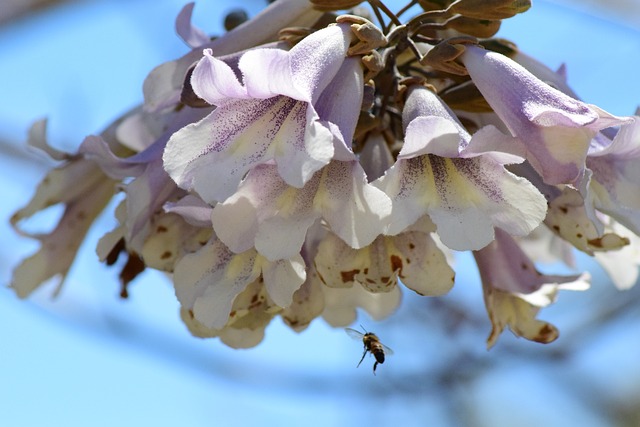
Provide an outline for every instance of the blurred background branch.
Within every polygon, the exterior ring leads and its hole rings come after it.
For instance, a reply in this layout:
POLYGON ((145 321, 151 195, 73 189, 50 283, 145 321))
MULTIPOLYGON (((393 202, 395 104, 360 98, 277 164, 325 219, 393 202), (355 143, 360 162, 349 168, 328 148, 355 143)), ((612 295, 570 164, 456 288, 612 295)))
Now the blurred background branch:
POLYGON ((20 18, 29 13, 40 10, 45 8, 55 6, 66 2, 69 0, 3 0, 0 9, 0 25, 5 24, 20 18))

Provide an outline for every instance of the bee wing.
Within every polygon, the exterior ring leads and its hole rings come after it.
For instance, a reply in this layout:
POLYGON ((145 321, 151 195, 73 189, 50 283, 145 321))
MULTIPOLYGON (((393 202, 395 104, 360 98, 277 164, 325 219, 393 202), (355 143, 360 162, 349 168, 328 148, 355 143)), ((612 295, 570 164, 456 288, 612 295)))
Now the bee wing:
POLYGON ((362 340, 364 335, 364 334, 354 329, 350 328, 345 328, 345 332, 352 338, 356 340, 362 340))
POLYGON ((385 355, 389 356, 394 354, 394 351, 392 349, 381 343, 380 343, 384 349, 385 355))

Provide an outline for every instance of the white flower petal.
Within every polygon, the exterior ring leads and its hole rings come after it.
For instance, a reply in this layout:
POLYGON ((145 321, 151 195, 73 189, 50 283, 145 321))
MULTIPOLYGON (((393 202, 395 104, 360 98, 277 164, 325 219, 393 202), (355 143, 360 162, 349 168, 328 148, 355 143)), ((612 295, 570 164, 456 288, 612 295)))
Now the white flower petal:
POLYGON ((297 332, 299 332, 306 328, 316 317, 320 316, 325 306, 324 299, 323 286, 317 275, 315 269, 312 265, 307 267, 306 279, 302 286, 294 293, 292 304, 281 313, 281 317, 286 324, 297 332))
POLYGON ((256 251, 248 251, 242 254, 233 254, 219 239, 210 242, 198 251, 184 256, 175 266, 174 279, 176 294, 183 307, 192 310, 195 318, 208 328, 220 329, 227 323, 233 302, 237 295, 259 276, 260 270, 256 262, 256 251))
POLYGON ((361 308, 374 320, 381 320, 392 314, 399 306, 401 299, 401 292, 399 287, 394 287, 390 292, 382 293, 371 293, 360 286, 354 286, 350 288, 334 288, 322 287, 325 294, 325 308, 321 316, 333 327, 345 327, 354 323, 357 317, 357 313, 356 309, 361 308))
POLYGON ((429 234, 418 232, 409 232, 386 238, 388 240, 392 240, 401 257, 402 267, 399 273, 399 278, 403 284, 420 295, 431 296, 443 295, 450 291, 455 281, 455 273, 448 263, 446 257, 433 240, 429 234))
POLYGON ((300 252, 307 230, 320 215, 313 211, 313 203, 319 179, 315 178, 311 180, 301 189, 288 186, 282 179, 273 165, 260 165, 252 170, 247 176, 236 193, 228 199, 215 207, 212 216, 213 226, 221 240, 227 244, 234 252, 240 252, 255 246, 258 251, 269 260, 289 259, 300 252))
POLYGON ((281 307, 287 307, 291 305, 294 293, 299 289, 306 279, 306 265, 300 254, 290 260, 279 260, 275 262, 269 262, 262 267, 262 272, 266 289, 274 303, 281 307))
POLYGON ((366 175, 359 162, 347 162, 333 161, 323 170, 322 181, 314 205, 322 212, 322 216, 328 223, 333 231, 352 247, 359 248, 366 246, 382 233, 391 212, 391 202, 386 194, 367 182, 366 175))
POLYGON ((493 238, 493 227, 499 227, 514 235, 522 236, 527 234, 537 227, 544 218, 546 211, 546 201, 531 183, 508 172, 500 164, 484 158, 450 159, 429 155, 398 161, 386 175, 376 183, 393 199, 393 209, 388 234, 394 235, 405 229, 426 213, 437 226, 437 231, 443 243, 452 249, 461 250, 477 250, 487 245, 493 238))

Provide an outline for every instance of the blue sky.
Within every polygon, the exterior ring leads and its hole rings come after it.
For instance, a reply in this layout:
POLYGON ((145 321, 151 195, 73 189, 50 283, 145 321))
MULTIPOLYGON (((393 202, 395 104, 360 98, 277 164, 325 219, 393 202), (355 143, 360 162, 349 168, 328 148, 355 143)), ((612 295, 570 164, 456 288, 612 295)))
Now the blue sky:
MULTIPOLYGON (((179 321, 175 298, 168 279, 159 273, 148 274, 132 286, 128 302, 117 299, 117 271, 105 269, 96 261, 92 245, 114 222, 107 216, 91 234, 59 298, 51 301, 51 285, 40 290, 27 301, 18 301, 9 289, 0 289, 0 424, 23 426, 56 425, 254 425, 365 425, 374 413, 380 425, 431 425, 526 426, 608 426, 602 410, 587 406, 565 377, 578 377, 599 392, 624 400, 640 397, 640 371, 635 367, 640 337, 637 316, 611 325, 605 330, 584 337, 570 370, 544 361, 553 354, 553 347, 527 343, 505 334, 491 353, 483 350, 489 322, 482 317, 478 328, 463 327, 454 335, 449 334, 433 306, 407 295, 405 313, 376 325, 364 315, 360 321, 383 336, 396 353, 372 377, 369 358, 356 370, 362 346, 318 319, 304 334, 295 334, 275 321, 262 344, 253 350, 232 351, 216 341, 193 339, 179 321), (459 376, 469 371, 470 379, 456 377, 451 385, 439 376, 453 359, 471 360, 459 369, 459 376), (434 311, 419 314, 430 322, 405 324, 412 312, 427 307, 434 311), (465 408, 458 417, 452 415, 452 407, 465 408), (539 410, 540 406, 557 410, 555 414, 539 410)), ((52 144, 74 150, 85 135, 99 131, 114 118, 141 101, 142 81, 152 67, 187 51, 173 31, 173 21, 183 2, 175 0, 100 1, 77 1, 0 28, 0 138, 19 143, 34 120, 48 115, 52 144)), ((514 41, 526 52, 555 68, 566 62, 571 85, 582 98, 615 114, 631 114, 640 101, 640 32, 538 0, 531 11, 505 22, 500 34, 514 41)), ((17 261, 35 249, 34 243, 17 238, 6 223, 11 212, 28 201, 47 161, 4 156, 0 178, 5 200, 0 207, 0 232, 6 244, 0 249, 1 282, 6 284, 17 261)), ((611 295, 605 278, 596 270, 594 289, 587 294, 563 294, 559 304, 545 312, 545 318, 556 323, 567 337, 597 305, 601 295, 611 295)), ((478 279, 470 266, 459 273, 456 289, 443 301, 471 312, 483 313, 478 279)), ((218 32, 227 2, 208 0, 196 3, 195 22, 209 33, 218 32)), ((263 0, 242 2, 254 12, 264 6, 263 0)), ((463 255, 459 265, 472 265, 463 255)))

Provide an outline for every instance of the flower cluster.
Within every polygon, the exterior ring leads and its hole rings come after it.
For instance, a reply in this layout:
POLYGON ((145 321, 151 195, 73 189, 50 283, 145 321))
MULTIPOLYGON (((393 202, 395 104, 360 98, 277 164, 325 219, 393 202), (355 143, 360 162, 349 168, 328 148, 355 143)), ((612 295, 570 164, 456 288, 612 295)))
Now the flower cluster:
MULTIPOLYGON (((349 326, 361 308, 377 319, 389 315, 400 305, 400 284, 425 297, 446 294, 454 284, 453 251, 473 251, 481 277, 487 311, 493 327, 487 343, 491 347, 505 327, 526 339, 547 343, 559 336, 556 327, 536 318, 539 310, 553 302, 559 289, 588 289, 590 275, 548 276, 537 271, 534 262, 549 254, 571 265, 571 246, 596 257, 607 268, 637 241, 640 230, 640 174, 640 122, 637 117, 617 117, 578 99, 567 86, 563 72, 554 72, 518 51, 514 44, 494 37, 502 20, 529 9, 529 0, 418 0, 422 12, 406 21, 380 1, 370 1, 370 9, 361 8, 357 0, 277 0, 257 16, 215 39, 191 25, 192 3, 178 15, 176 30, 191 49, 185 56, 155 68, 144 82, 144 104, 118 120, 101 134, 87 137, 75 155, 55 151, 46 144, 44 121, 33 126, 29 141, 63 163, 44 179, 30 203, 11 218, 18 231, 20 221, 56 203, 66 206, 58 225, 50 234, 33 236, 41 241, 41 249, 15 269, 12 287, 24 298, 48 278, 66 275, 89 226, 117 192, 125 194, 115 212, 119 225, 97 243, 99 259, 111 265, 122 255, 127 257, 120 274, 123 297, 130 282, 147 267, 170 273, 185 324, 195 336, 218 337, 233 348, 258 345, 269 322, 278 315, 297 332, 321 315, 332 326, 349 326), (352 7, 349 15, 336 12, 352 7)), ((636 265, 623 274, 610 269, 618 287, 630 287, 637 278, 636 265)))

